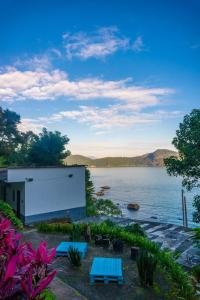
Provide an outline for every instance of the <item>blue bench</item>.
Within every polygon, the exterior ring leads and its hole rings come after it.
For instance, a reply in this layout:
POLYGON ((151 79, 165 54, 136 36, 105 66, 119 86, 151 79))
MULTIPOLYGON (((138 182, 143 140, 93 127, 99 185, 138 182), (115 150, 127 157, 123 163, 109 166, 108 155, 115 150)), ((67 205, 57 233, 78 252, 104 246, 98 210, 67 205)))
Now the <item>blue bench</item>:
POLYGON ((94 257, 90 273, 90 284, 92 285, 97 282, 101 282, 106 283, 115 282, 119 284, 123 284, 122 266, 122 262, 121 258, 110 258, 94 257))
POLYGON ((81 258, 84 258, 86 254, 87 250, 87 243, 83 242, 62 242, 57 246, 56 251, 56 256, 66 256, 68 255, 68 251, 70 247, 72 247, 76 249, 80 252, 81 256, 81 258))

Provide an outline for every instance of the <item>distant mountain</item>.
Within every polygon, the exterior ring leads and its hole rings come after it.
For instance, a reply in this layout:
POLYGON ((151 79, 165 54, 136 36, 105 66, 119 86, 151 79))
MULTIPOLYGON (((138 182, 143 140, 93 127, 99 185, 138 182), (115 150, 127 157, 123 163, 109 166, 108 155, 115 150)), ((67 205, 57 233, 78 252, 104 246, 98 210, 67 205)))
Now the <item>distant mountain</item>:
POLYGON ((107 157, 95 159, 90 158, 80 155, 72 155, 68 157, 65 161, 67 165, 75 165, 73 164, 82 165, 86 165, 90 167, 131 167, 135 166, 140 167, 163 167, 164 165, 163 159, 172 156, 178 156, 177 152, 165 149, 159 149, 155 151, 141 156, 131 157, 107 157))

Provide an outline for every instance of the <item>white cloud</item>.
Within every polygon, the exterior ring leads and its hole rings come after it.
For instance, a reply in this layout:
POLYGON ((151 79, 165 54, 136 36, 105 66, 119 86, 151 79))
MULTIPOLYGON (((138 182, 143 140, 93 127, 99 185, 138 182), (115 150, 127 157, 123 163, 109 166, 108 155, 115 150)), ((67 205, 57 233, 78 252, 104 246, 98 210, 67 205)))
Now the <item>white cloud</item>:
POLYGON ((96 78, 90 78, 73 81, 69 80, 67 73, 59 70, 48 71, 46 70, 22 71, 11 68, 12 69, 5 70, 0 73, 0 100, 5 101, 28 100, 28 99, 41 100, 53 100, 59 97, 64 97, 77 100, 108 99, 112 99, 119 102, 119 109, 123 110, 126 106, 133 109, 140 109, 144 107, 148 107, 153 106, 159 103, 161 97, 173 93, 173 90, 166 88, 150 88, 134 85, 132 81, 129 79, 114 81, 108 81, 96 78))
POLYGON ((74 101, 75 109, 67 111, 62 111, 51 116, 47 117, 42 117, 35 119, 23 119, 21 126, 21 130, 26 131, 28 129, 40 131, 42 127, 46 126, 47 124, 65 119, 72 119, 80 123, 84 123, 95 129, 97 134, 104 134, 105 130, 109 130, 115 127, 125 128, 130 127, 136 124, 143 124, 155 122, 167 117, 176 116, 176 112, 155 111, 154 113, 145 113, 144 109, 157 106, 162 103, 162 98, 169 95, 175 91, 168 88, 138 86, 134 84, 131 78, 116 81, 93 78, 74 80, 70 80, 67 73, 60 70, 48 70, 40 69, 25 71, 10 67, 0 70, 0 101, 40 100, 55 100, 60 97, 74 101), (95 100, 99 100, 96 106, 83 105, 76 107, 76 101, 95 100), (105 100, 109 101, 105 105, 105 100))
POLYGON ((121 35, 120 31, 115 27, 104 27, 95 32, 91 34, 88 34, 84 32, 80 32, 73 34, 67 33, 63 34, 64 46, 66 50, 66 55, 68 59, 72 59, 72 57, 78 57, 84 60, 92 57, 97 58, 103 58, 114 53, 119 50, 124 50, 131 49, 134 51, 139 52, 143 50, 144 46, 143 42, 141 37, 137 37, 132 46, 130 39, 121 35))
POLYGON ((37 133, 41 132, 42 128, 46 126, 40 123, 42 122, 38 122, 38 119, 33 119, 23 118, 22 120, 21 118, 21 122, 18 126, 18 129, 23 132, 32 131, 35 133, 37 133))
POLYGON ((117 107, 113 105, 107 108, 103 108, 86 106, 82 106, 76 110, 66 111, 62 111, 46 118, 39 119, 38 121, 44 121, 48 122, 55 121, 59 121, 65 119, 70 119, 75 120, 80 123, 85 123, 98 130, 97 134, 101 134, 105 133, 105 129, 122 128, 132 127, 133 125, 140 124, 145 124, 157 122, 163 119, 175 117, 179 116, 182 113, 179 111, 173 111, 169 112, 160 110, 155 111, 152 113, 147 113, 139 112, 129 108, 123 112, 117 107))
MULTIPOLYGON (((25 58, 21 59, 17 59, 14 65, 16 66, 14 67, 23 67, 29 70, 35 70, 39 71, 46 70, 50 69, 52 66, 51 60, 49 55, 45 54, 41 55, 36 55, 30 58, 23 57, 25 58)), ((55 51, 57 49, 52 49, 52 51, 55 51)))
POLYGON ((144 51, 145 48, 142 37, 140 36, 138 36, 132 45, 132 49, 136 52, 139 52, 144 51))

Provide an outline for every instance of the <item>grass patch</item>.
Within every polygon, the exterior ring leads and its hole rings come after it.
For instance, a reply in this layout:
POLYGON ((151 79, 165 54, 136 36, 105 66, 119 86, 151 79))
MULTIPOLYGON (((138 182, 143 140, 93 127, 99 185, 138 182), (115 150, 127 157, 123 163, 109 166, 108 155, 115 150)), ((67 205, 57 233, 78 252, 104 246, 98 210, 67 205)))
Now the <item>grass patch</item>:
POLYGON ((5 217, 9 219, 13 225, 15 225, 18 229, 22 230, 23 228, 23 224, 19 218, 15 215, 15 213, 12 208, 9 204, 1 200, 0 201, 0 213, 2 213, 5 217))
POLYGON ((46 289, 40 294, 40 299, 45 300, 57 300, 56 296, 50 291, 51 290, 46 289))
MULTIPOLYGON (((191 276, 186 272, 183 269, 176 261, 172 252, 168 250, 161 250, 159 246, 155 243, 149 240, 145 237, 129 232, 122 228, 118 226, 110 226, 105 223, 98 224, 94 223, 90 224, 92 234, 104 234, 110 236, 110 238, 119 239, 123 240, 127 245, 132 246, 136 246, 146 250, 155 255, 161 268, 166 274, 167 277, 173 290, 174 299, 184 299, 191 300, 196 299, 195 294, 195 290, 192 284, 191 276)), ((66 224, 52 223, 50 224, 44 223, 38 225, 38 229, 40 232, 53 233, 61 232, 66 234, 70 234, 73 229, 73 224, 66 224)), ((85 224, 78 224, 75 226, 79 226, 80 232, 84 231, 85 224)))

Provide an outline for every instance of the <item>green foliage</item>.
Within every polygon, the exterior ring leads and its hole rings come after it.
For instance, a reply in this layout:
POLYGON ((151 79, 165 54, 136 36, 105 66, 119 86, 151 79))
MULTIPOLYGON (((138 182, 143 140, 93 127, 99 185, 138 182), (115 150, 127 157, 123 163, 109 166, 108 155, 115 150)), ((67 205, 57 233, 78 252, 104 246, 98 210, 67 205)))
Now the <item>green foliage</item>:
POLYGON ((154 275, 156 270, 157 262, 157 258, 149 252, 147 250, 141 249, 138 256, 137 261, 138 272, 139 274, 141 285, 145 287, 148 286, 153 286, 154 279, 154 275))
POLYGON ((37 228, 39 232, 50 233, 60 233, 69 234, 71 233, 73 228, 73 224, 55 223, 53 223, 49 224, 44 222, 37 225, 37 228))
POLYGON ((15 214, 11 206, 7 203, 1 200, 0 201, 0 212, 11 221, 11 223, 17 227, 19 229, 23 229, 23 225, 21 221, 15 214))
POLYGON ((0 156, 0 167, 6 167, 6 158, 2 156, 0 156))
POLYGON ((73 224, 72 227, 72 229, 70 233, 70 240, 74 242, 76 242, 80 241, 81 237, 81 236, 83 233, 82 228, 80 228, 78 224, 73 224))
POLYGON ((98 199, 95 204, 96 212, 97 210, 98 215, 115 216, 121 216, 122 214, 120 208, 116 205, 109 199, 98 199))
POLYGON ((200 223, 200 195, 195 195, 193 201, 193 207, 195 208, 195 212, 193 214, 193 221, 199 223, 200 223))
POLYGON ((45 165, 49 166, 54 165, 62 165, 63 163, 63 159, 67 157, 70 153, 69 151, 66 151, 65 146, 68 144, 69 140, 67 136, 62 136, 60 132, 56 131, 55 132, 49 131, 48 132, 46 128, 43 128, 43 131, 37 137, 33 142, 29 151, 29 164, 32 164, 38 166, 45 165))
POLYGON ((40 294, 39 299, 46 300, 57 300, 56 296, 49 290, 47 289, 45 290, 40 294))
POLYGON ((20 132, 21 140, 20 144, 18 144, 17 148, 15 151, 14 155, 14 159, 12 163, 13 164, 17 165, 24 166, 32 164, 32 162, 30 162, 29 156, 30 150, 32 146, 33 142, 35 142, 38 136, 31 131, 26 131, 28 132, 20 132))
MULTIPOLYGON (((74 226, 74 224, 64 223, 45 223, 45 222, 37 225, 37 228, 39 232, 50 233, 56 233, 71 234, 73 230, 74 226)), ((85 224, 76 224, 79 228, 81 235, 84 234, 85 226, 85 224)))
POLYGON ((107 225, 107 226, 112 227, 116 226, 116 223, 109 219, 106 220, 101 223, 103 223, 107 225))
MULTIPOLYGON (((200 174, 199 170, 200 162, 200 109, 194 109, 191 113, 185 116, 183 122, 179 124, 179 128, 176 132, 176 136, 173 140, 172 143, 178 151, 179 157, 173 156, 164 160, 167 170, 170 175, 179 176, 183 176, 182 185, 189 191, 195 188, 200 188, 200 174)), ((194 200, 194 207, 196 208, 196 212, 193 216, 194 222, 200 222, 200 197, 196 196, 194 200)))
MULTIPOLYGON (((165 250, 161 250, 159 246, 155 243, 142 236, 132 233, 128 232, 122 228, 117 225, 113 227, 109 226, 104 223, 99 224, 91 223, 90 225, 91 231, 93 235, 107 235, 113 239, 120 239, 124 241, 127 245, 132 246, 136 246, 146 250, 155 256, 158 261, 158 263, 162 270, 167 273, 170 284, 173 289, 173 293, 177 296, 172 299, 180 299, 191 300, 195 299, 195 293, 190 276, 183 269, 175 260, 173 253, 169 251, 165 250)), ((68 233, 73 227, 69 223, 66 229, 66 224, 60 224, 58 227, 53 224, 48 224, 44 223, 43 225, 39 225, 40 232, 52 232, 56 233, 56 229, 58 228, 59 232, 68 233)), ((84 232, 85 224, 78 224, 82 232, 84 232)))
POLYGON ((17 126, 20 124, 20 116, 14 112, 9 110, 8 109, 4 110, 0 107, 0 153, 1 161, 3 158, 3 160, 6 165, 12 162, 13 160, 13 154, 14 154, 17 147, 21 140, 20 133, 17 126))
POLYGON ((33 165, 37 166, 46 165, 50 166, 53 165, 59 165, 63 164, 63 159, 67 157, 71 153, 65 149, 65 147, 69 141, 68 137, 66 135, 62 136, 60 132, 56 131, 55 132, 49 131, 45 128, 43 128, 43 132, 38 135, 34 134, 31 130, 24 133, 19 130, 18 126, 20 123, 20 116, 16 113, 7 109, 3 110, 0 106, 0 166, 19 165, 33 165))
POLYGON ((125 228, 124 229, 129 232, 132 233, 137 234, 135 235, 139 235, 145 237, 146 237, 146 234, 144 230, 138 223, 136 223, 129 225, 125 226, 125 228))
POLYGON ((200 248, 200 228, 197 228, 193 229, 193 240, 198 248, 200 248))
POLYGON ((70 245, 68 252, 68 256, 67 256, 69 261, 72 265, 76 267, 80 267, 81 265, 81 254, 78 249, 71 246, 70 245))
POLYGON ((96 216, 98 215, 95 207, 95 199, 93 195, 94 193, 94 187, 93 182, 92 182, 90 173, 89 169, 86 168, 85 171, 85 180, 86 198, 86 215, 89 216, 96 216))
POLYGON ((86 170, 85 176, 86 196, 86 215, 89 216, 96 216, 100 215, 113 216, 119 216, 121 215, 121 211, 118 207, 118 206, 113 203, 110 199, 98 199, 98 200, 93 196, 94 194, 94 187, 93 183, 91 179, 90 172, 87 168, 86 170))
POLYGON ((193 268, 192 266, 191 272, 198 282, 200 282, 200 264, 197 265, 196 264, 193 268))

